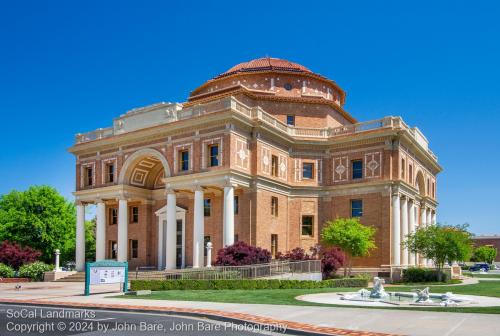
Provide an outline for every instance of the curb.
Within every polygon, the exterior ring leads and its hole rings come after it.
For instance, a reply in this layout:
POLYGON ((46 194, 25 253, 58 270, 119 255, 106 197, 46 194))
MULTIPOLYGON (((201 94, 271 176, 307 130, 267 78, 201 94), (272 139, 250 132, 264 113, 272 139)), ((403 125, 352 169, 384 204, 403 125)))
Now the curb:
MULTIPOLYGON (((40 306, 54 308, 75 308, 115 311, 149 313, 162 313, 177 316, 197 317, 205 318, 220 322, 228 322, 240 325, 262 326, 269 325, 283 324, 287 326, 286 330, 283 334, 290 335, 313 336, 330 335, 375 336, 398 336, 400 335, 373 332, 361 331, 328 327, 320 327, 312 325, 282 320, 274 320, 269 318, 246 314, 239 314, 241 317, 227 316, 234 313, 216 310, 166 307, 156 307, 155 309, 145 306, 133 306, 102 304, 80 304, 45 301, 37 301, 0 299, 0 304, 21 304, 27 306, 40 306)), ((279 331, 274 332, 279 334, 279 331)))

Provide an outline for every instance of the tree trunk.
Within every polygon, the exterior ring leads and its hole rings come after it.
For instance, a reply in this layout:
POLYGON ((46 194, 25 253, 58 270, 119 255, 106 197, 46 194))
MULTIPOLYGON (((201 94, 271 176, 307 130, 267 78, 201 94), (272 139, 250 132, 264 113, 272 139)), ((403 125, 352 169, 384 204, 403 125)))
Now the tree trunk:
POLYGON ((443 265, 441 263, 437 263, 436 265, 437 277, 438 282, 441 282, 442 280, 442 274, 441 270, 443 265))
POLYGON ((348 264, 349 268, 348 273, 348 277, 352 276, 351 275, 352 267, 352 259, 350 256, 349 258, 348 264))

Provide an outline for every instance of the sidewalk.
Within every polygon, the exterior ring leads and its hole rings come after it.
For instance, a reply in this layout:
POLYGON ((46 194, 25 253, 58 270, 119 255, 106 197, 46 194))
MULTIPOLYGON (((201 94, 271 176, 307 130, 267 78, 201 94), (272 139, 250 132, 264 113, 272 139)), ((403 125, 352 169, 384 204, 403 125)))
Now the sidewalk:
MULTIPOLYGON (((78 307, 85 307, 165 311, 177 313, 198 314, 209 316, 220 316, 230 319, 236 319, 260 323, 287 323, 289 328, 306 331, 338 335, 376 335, 376 333, 405 335, 480 335, 484 336, 497 335, 500 328, 500 319, 498 315, 461 313, 431 312, 420 311, 331 307, 242 304, 203 302, 151 300, 139 299, 109 298, 117 293, 107 294, 96 294, 89 297, 81 296, 83 289, 83 284, 77 283, 46 283, 42 285, 36 284, 27 285, 20 291, 15 291, 6 284, 0 285, 0 301, 7 302, 18 302, 38 304, 63 305, 78 307)), ((115 285, 109 286, 95 286, 101 291, 116 289, 115 285)))

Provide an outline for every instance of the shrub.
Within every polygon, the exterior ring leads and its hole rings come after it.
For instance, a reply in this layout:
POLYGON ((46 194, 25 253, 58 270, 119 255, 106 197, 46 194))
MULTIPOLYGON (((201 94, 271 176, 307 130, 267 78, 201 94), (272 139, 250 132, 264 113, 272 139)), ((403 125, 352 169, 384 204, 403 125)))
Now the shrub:
POLYGON ((14 272, 13 268, 8 265, 6 265, 2 263, 0 263, 0 278, 10 278, 14 277, 14 272))
POLYGON ((239 241, 231 245, 219 250, 217 254, 217 258, 215 264, 218 266, 238 266, 254 264, 269 263, 271 259, 271 254, 268 250, 253 246, 249 245, 242 241, 239 241))
POLYGON ((46 264, 42 262, 36 262, 24 265, 19 268, 19 275, 20 277, 29 278, 36 281, 41 281, 43 278, 43 273, 49 271, 53 270, 53 266, 51 265, 46 264))
POLYGON ((321 263, 322 275, 323 279, 328 279, 334 276, 336 272, 340 267, 344 265, 345 259, 345 254, 341 249, 337 247, 332 247, 334 248, 329 249, 322 253, 321 263))
MULTIPOLYGON (((439 277, 438 271, 424 268, 413 267, 403 270, 403 276, 402 278, 403 282, 413 283, 420 282, 438 282, 439 277)), ((441 271, 442 282, 446 281, 446 274, 441 271)))
POLYGON ((292 250, 285 253, 286 254, 279 253, 277 254, 276 259, 283 260, 297 261, 308 260, 312 259, 305 251, 302 247, 297 247, 292 250))
POLYGON ((41 252, 31 248, 27 246, 26 247, 22 247, 16 243, 11 243, 8 241, 3 241, 0 245, 0 263, 8 265, 17 270, 21 265, 31 263, 37 260, 40 256, 41 252))
POLYGON ((269 279, 255 280, 251 279, 231 280, 131 280, 131 290, 135 291, 140 290, 162 291, 167 290, 226 290, 241 289, 245 290, 264 289, 306 289, 327 288, 350 287, 367 287, 368 283, 367 279, 357 278, 345 278, 341 279, 332 279, 320 281, 306 280, 289 280, 269 279))

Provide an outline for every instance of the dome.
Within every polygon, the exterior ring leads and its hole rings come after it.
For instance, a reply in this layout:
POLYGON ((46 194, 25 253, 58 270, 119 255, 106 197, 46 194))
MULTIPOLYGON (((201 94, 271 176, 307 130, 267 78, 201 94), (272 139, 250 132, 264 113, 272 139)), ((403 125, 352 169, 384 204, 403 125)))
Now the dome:
POLYGON ((313 72, 307 68, 301 65, 287 60, 276 58, 264 57, 241 63, 234 66, 225 72, 215 77, 214 79, 223 78, 221 77, 229 76, 234 74, 241 73, 264 71, 278 71, 298 73, 306 73, 313 74, 313 72))

